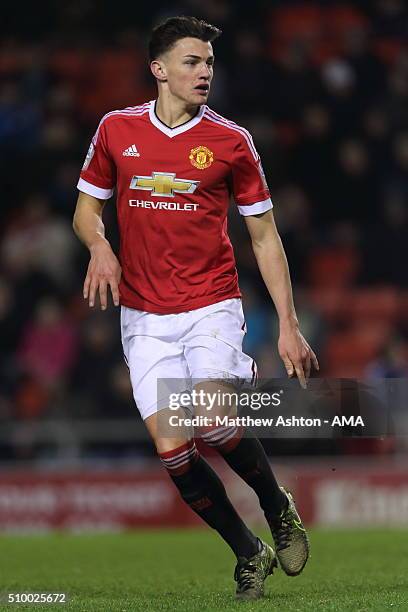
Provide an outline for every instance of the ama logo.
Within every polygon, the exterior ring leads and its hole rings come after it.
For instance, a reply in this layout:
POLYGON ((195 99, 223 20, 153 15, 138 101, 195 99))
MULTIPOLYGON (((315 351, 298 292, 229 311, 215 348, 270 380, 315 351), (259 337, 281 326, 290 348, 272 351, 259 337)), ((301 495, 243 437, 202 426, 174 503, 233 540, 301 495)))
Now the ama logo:
POLYGON ((333 417, 331 425, 334 426, 338 426, 342 427, 349 426, 353 427, 362 426, 364 427, 364 421, 360 415, 356 416, 355 415, 349 416, 341 415, 337 415, 333 417))

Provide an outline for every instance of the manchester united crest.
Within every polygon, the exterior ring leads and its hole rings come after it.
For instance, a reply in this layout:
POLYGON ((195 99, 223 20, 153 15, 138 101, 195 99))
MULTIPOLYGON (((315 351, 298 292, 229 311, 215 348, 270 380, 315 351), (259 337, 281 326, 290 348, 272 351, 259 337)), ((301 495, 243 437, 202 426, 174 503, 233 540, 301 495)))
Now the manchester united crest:
POLYGON ((195 167, 202 170, 207 168, 213 163, 214 159, 213 152, 208 149, 207 147, 203 146, 199 146, 191 150, 189 157, 191 164, 195 167))

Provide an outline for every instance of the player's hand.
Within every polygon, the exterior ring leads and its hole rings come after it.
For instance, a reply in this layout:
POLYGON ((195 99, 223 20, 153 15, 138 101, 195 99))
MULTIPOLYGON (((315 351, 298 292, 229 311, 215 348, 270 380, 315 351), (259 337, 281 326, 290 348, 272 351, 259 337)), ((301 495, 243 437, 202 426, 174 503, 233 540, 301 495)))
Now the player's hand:
POLYGON ((287 373, 290 378, 296 375, 302 388, 307 388, 307 381, 310 375, 312 366, 319 371, 319 364, 315 354, 297 327, 288 327, 290 328, 281 329, 278 344, 278 348, 279 354, 284 363, 287 373))
POLYGON ((100 240, 90 248, 91 256, 86 277, 84 282, 83 293, 84 299, 89 299, 89 307, 94 306, 97 293, 99 292, 99 296, 101 311, 107 308, 109 286, 115 306, 119 306, 119 284, 121 276, 121 267, 117 258, 113 252, 108 241, 104 240, 100 240))

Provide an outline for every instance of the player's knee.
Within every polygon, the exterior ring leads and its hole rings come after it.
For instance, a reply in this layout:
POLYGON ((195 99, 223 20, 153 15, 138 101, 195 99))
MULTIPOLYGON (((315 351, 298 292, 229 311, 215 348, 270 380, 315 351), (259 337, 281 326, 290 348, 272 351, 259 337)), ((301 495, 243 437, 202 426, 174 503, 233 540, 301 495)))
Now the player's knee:
POLYGON ((165 440, 167 441, 161 443, 161 450, 158 449, 158 454, 164 466, 171 476, 179 476, 188 472, 198 459, 200 457, 193 438, 183 442, 178 441, 170 439, 165 440))
POLYGON ((242 438, 243 432, 243 428, 238 425, 224 425, 226 426, 210 427, 201 428, 200 435, 204 443, 222 453, 227 453, 234 449, 242 438))

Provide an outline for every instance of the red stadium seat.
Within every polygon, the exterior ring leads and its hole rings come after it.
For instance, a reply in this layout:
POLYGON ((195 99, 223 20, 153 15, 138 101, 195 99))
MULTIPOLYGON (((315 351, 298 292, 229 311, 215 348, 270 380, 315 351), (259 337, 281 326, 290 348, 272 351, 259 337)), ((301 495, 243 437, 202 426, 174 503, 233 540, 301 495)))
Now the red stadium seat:
POLYGON ((331 7, 327 7, 324 12, 324 26, 326 32, 338 37, 348 33, 352 28, 367 29, 370 24, 364 14, 358 10, 355 6, 347 5, 336 5, 331 7))
POLYGON ((335 287, 331 287, 329 288, 320 288, 312 290, 308 294, 308 298, 316 310, 327 320, 331 322, 334 322, 342 318, 342 315, 346 307, 345 303, 347 303, 350 295, 341 288, 335 287))
POLYGON ((384 39, 377 39, 373 44, 373 50, 376 55, 381 61, 390 66, 392 66, 396 63, 398 59, 405 50, 405 48, 402 42, 398 40, 394 39, 382 38, 384 39))
POLYGON ((322 27, 322 12, 319 6, 307 4, 273 9, 270 13, 269 26, 270 35, 269 52, 270 57, 276 60, 281 59, 286 53, 288 49, 293 43, 298 42, 304 43, 310 51, 317 45, 321 37, 322 27))
POLYGON ((323 14, 321 8, 315 5, 306 3, 295 6, 291 6, 272 10, 270 16, 270 22, 271 32, 273 36, 282 41, 309 40, 319 37, 322 29, 322 22, 323 14))
POLYGON ((311 286, 323 288, 337 288, 350 286, 356 278, 359 266, 359 260, 357 250, 353 247, 343 246, 337 247, 322 247, 313 251, 309 259, 307 268, 308 272, 308 280, 311 286))
POLYGON ((325 355, 325 374, 329 376, 342 377, 362 377, 369 362, 376 358, 388 339, 392 335, 393 327, 387 324, 377 325, 370 323, 362 323, 348 330, 335 332, 329 337, 326 348, 325 355))
POLYGON ((373 320, 378 323, 385 322, 393 322, 397 319, 399 311, 399 295, 397 289, 390 287, 378 288, 360 289, 352 293, 348 306, 348 319, 373 320))
POLYGON ((362 320, 373 324, 380 323, 395 323, 403 319, 404 312, 408 309, 408 305, 405 301, 405 294, 392 287, 383 287, 351 289, 345 289, 341 287, 329 287, 312 290, 308 295, 309 300, 324 318, 331 322, 343 322, 353 325, 362 320))

